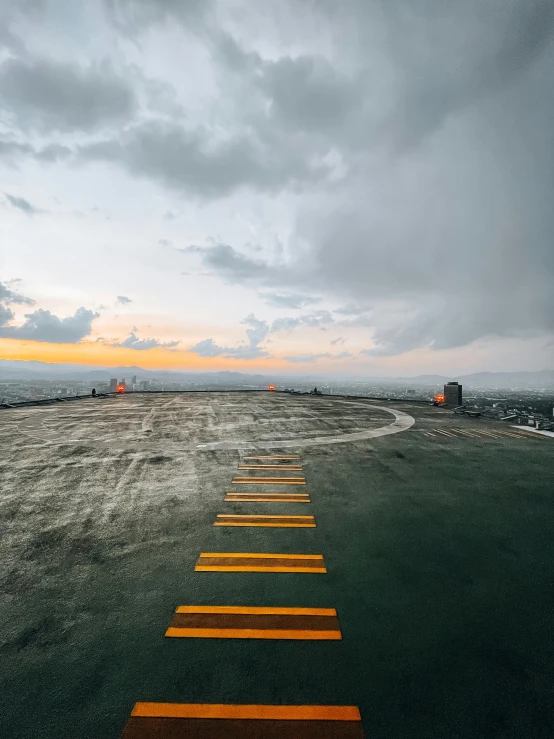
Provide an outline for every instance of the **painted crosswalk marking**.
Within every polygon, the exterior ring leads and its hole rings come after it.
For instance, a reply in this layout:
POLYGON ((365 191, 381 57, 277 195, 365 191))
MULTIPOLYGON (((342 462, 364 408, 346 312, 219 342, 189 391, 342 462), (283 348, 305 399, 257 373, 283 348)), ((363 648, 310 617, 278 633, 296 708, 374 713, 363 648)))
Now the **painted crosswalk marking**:
POLYGON ((342 637, 339 623, 335 609, 329 608, 240 607, 228 606, 178 606, 165 637, 192 638, 282 639, 303 640, 340 640, 342 637))
POLYGON ((279 739, 297 739, 302 736, 330 739, 363 739, 364 735, 359 709, 355 706, 256 705, 201 704, 156 703, 136 703, 121 739, 160 739, 165 736, 174 739, 198 737, 208 737, 212 739, 258 739, 263 736, 279 739))
POLYGON ((240 470, 277 470, 296 471, 300 471, 304 468, 300 465, 282 465, 260 464, 262 465, 250 464, 248 465, 240 464, 237 469, 240 470))
POLYGON ((325 563, 322 555, 260 553, 201 553, 195 567, 195 571, 236 572, 289 572, 312 573, 326 573, 325 563))
POLYGON ((237 476, 232 479, 232 484, 270 484, 293 485, 305 485, 306 481, 305 478, 299 477, 243 477, 237 476))
POLYGON ((302 493, 256 493, 228 492, 224 500, 227 502, 274 502, 283 503, 288 502, 293 503, 307 503, 311 502, 308 494, 302 493))
POLYGON ((276 460, 298 460, 300 456, 294 455, 283 456, 275 455, 266 455, 262 456, 246 456, 241 458, 244 460, 257 460, 261 459, 276 460))
POLYGON ((218 514, 213 526, 248 527, 308 527, 313 528, 316 526, 314 517, 309 515, 285 515, 239 514, 218 514))

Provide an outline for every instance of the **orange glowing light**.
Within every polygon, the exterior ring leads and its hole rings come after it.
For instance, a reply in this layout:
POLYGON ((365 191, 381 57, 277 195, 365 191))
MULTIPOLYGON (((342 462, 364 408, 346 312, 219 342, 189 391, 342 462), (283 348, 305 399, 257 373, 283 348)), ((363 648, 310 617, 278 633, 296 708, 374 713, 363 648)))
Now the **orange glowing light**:
POLYGON ((126 392, 126 385, 121 383, 122 384, 117 385, 117 393, 122 393, 126 392))
POLYGON ((269 392, 270 391, 274 391, 275 390, 275 386, 272 384, 271 383, 268 387, 269 392))
POLYGON ((440 403, 445 401, 445 396, 441 394, 437 394, 435 397, 435 400, 440 403))

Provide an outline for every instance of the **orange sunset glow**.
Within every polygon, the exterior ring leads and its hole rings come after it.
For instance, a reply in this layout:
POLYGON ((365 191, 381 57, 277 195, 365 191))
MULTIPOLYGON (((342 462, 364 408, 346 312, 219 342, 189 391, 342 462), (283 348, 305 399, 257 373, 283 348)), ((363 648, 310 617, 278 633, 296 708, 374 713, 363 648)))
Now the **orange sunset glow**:
POLYGON ((6 339, 0 339, 0 353, 3 359, 32 361, 40 361, 50 363, 73 363, 94 366, 131 366, 140 365, 143 369, 158 370, 211 371, 231 370, 251 372, 273 369, 290 369, 290 364, 278 358, 260 358, 247 360, 229 359, 222 357, 201 357, 183 349, 171 350, 156 348, 138 352, 132 349, 107 346, 101 343, 84 341, 77 344, 62 344, 6 339))

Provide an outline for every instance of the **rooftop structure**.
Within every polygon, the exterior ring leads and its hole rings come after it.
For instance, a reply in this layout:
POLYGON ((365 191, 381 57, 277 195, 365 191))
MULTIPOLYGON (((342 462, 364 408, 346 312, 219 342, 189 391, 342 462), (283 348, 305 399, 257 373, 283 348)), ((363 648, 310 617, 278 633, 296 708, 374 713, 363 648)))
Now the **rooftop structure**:
POLYGON ((462 403, 462 386, 457 382, 449 382, 444 385, 444 403, 449 406, 460 406, 462 403))
POLYGON ((7 736, 51 739, 149 737, 163 725, 183 737, 202 721, 225 721, 229 737, 247 737, 255 721, 267 720, 266 736, 286 736, 284 716, 300 727, 303 707, 339 707, 333 710, 313 709, 308 721, 322 721, 320 738, 335 736, 339 720, 343 737, 367 736, 428 737, 503 735, 547 736, 554 718, 552 704, 551 564, 554 558, 551 480, 554 472, 552 438, 497 422, 468 418, 431 405, 273 392, 255 393, 134 393, 41 406, 1 409, 0 517, 5 525, 0 544, 1 713, 7 736), (267 714, 243 715, 251 705, 273 707, 267 714), (181 712, 179 716, 155 718, 151 712, 181 712))

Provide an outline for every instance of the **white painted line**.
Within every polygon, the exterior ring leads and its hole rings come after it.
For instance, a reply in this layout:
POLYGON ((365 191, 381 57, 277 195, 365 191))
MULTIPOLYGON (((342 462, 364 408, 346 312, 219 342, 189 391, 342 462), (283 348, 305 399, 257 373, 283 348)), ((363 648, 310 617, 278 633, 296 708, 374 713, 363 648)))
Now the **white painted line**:
MULTIPOLYGON (((136 431, 141 436, 140 443, 141 450, 151 449, 188 451, 224 449, 232 450, 239 449, 252 451, 264 449, 297 449, 311 446, 353 442, 372 439, 405 431, 415 425, 415 419, 407 413, 396 409, 375 405, 369 402, 350 401, 336 398, 329 404, 335 406, 339 404, 366 409, 370 415, 373 411, 387 413, 395 419, 387 425, 377 428, 369 428, 356 432, 308 438, 269 439, 261 441, 233 439, 223 441, 192 444, 180 441, 172 442, 165 440, 149 442, 137 427, 136 431)), ((29 418, 18 425, 18 430, 22 433, 44 440, 42 437, 41 418, 29 418)), ((138 443, 138 438, 124 436, 119 438, 121 443, 94 442, 92 438, 83 438, 78 441, 83 445, 106 446, 113 448, 124 448, 128 445, 138 443)), ((52 438, 51 443, 66 444, 68 440, 61 429, 56 434, 57 438, 52 438)), ((168 402, 156 407, 156 416, 162 408, 172 405, 175 410, 176 398, 168 402)), ((148 414, 140 420, 141 427, 144 420, 146 429, 154 417, 148 414)), ((109 414, 103 414, 100 418, 105 422, 109 414)), ((90 429, 91 423, 90 416, 87 425, 90 429)), ((78 416, 80 421, 85 417, 78 416)), ((119 414, 113 414, 116 419, 119 414)))
POLYGON ((519 431, 527 432, 551 438, 554 438, 554 431, 541 430, 531 427, 521 426, 517 426, 512 426, 510 427, 516 429, 519 431))

